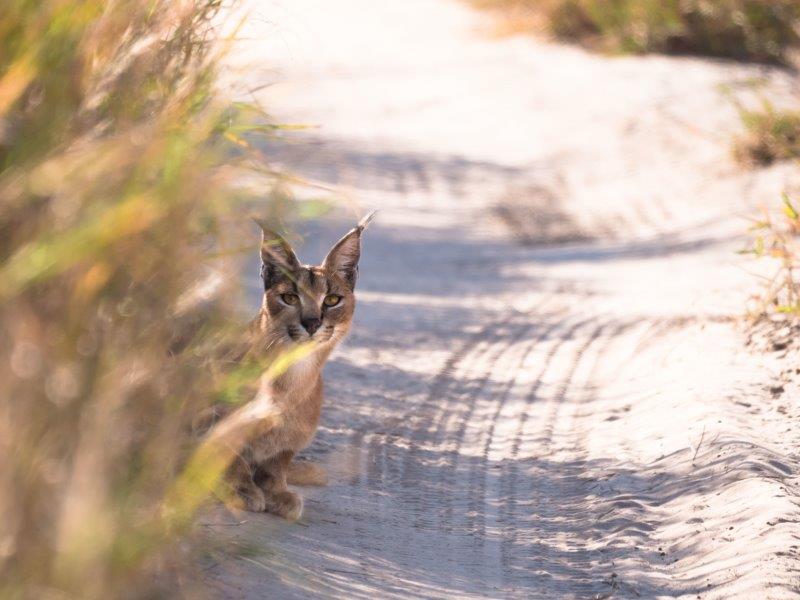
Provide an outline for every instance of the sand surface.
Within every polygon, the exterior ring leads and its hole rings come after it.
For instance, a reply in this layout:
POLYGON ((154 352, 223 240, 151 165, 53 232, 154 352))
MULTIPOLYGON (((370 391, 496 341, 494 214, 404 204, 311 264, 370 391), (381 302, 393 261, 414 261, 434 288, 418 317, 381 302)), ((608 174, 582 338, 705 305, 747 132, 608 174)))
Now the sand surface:
MULTIPOLYGON (((319 128, 289 134, 267 148, 277 165, 338 190, 349 204, 322 224, 299 226, 306 239, 300 258, 316 262, 358 214, 381 209, 365 238, 355 328, 326 368, 327 397, 320 432, 305 455, 327 465, 333 482, 325 489, 305 489, 306 509, 302 522, 290 526, 266 515, 211 516, 205 526, 249 550, 244 557, 218 561, 207 569, 209 590, 224 598, 784 598, 800 593, 798 505, 798 391, 786 371, 794 356, 747 349, 741 315, 755 284, 752 264, 735 253, 744 245, 745 216, 798 182, 797 168, 785 165, 754 171, 740 169, 729 158, 729 139, 739 124, 736 112, 720 91, 763 76, 777 95, 797 85, 789 75, 763 68, 688 58, 611 58, 524 38, 492 38, 487 15, 448 0, 284 0, 257 3, 232 60, 231 74, 246 63, 246 85, 273 84, 254 92, 279 122, 316 124, 319 128)), ((252 269, 252 304, 258 305, 257 269, 252 269)))

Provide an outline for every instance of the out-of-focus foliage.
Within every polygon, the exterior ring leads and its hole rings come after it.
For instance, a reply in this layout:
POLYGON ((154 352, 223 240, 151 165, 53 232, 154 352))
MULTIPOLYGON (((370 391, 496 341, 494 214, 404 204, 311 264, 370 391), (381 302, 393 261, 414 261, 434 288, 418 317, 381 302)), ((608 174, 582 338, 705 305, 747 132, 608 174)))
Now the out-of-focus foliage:
POLYGON ((246 374, 225 374, 218 361, 219 350, 238 334, 231 321, 231 278, 216 277, 237 248, 225 219, 243 191, 232 184, 236 170, 245 163, 252 174, 259 163, 243 155, 239 111, 218 101, 214 88, 218 51, 213 43, 221 0, 9 0, 0 3, 0 437, 0 596, 4 598, 78 597, 83 598, 150 597, 171 578, 152 576, 174 567, 186 545, 176 543, 225 465, 206 455, 188 461, 188 423, 201 408, 249 383, 246 374))
POLYGON ((756 165, 768 165, 776 161, 800 158, 800 111, 780 109, 765 100, 759 108, 752 109, 739 105, 738 108, 744 132, 734 140, 734 157, 743 164, 756 165))
POLYGON ((766 279, 763 293, 756 297, 757 307, 753 312, 758 316, 777 312, 800 316, 800 281, 798 274, 800 263, 800 213, 788 196, 784 194, 781 216, 777 219, 766 211, 763 219, 757 221, 751 226, 752 240, 748 248, 740 251, 744 254, 750 254, 758 258, 771 258, 777 262, 777 267, 772 277, 766 279))
POLYGON ((790 52, 800 44, 800 4, 795 0, 470 0, 480 7, 499 9, 520 29, 541 29, 562 40, 579 42, 593 47, 630 53, 654 52, 703 55, 764 62, 786 62, 790 52))

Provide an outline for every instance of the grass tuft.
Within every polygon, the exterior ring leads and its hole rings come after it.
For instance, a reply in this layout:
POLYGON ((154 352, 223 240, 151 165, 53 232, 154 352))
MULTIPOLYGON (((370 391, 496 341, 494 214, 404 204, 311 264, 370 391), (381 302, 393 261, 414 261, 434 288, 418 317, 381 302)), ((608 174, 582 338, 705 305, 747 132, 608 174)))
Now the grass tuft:
POLYGON ((745 132, 734 139, 733 150, 734 158, 744 165, 766 166, 778 161, 800 158, 800 111, 779 109, 769 102, 765 100, 759 109, 747 109, 741 106, 738 107, 741 122, 745 132))
POLYGON ((756 308, 752 312, 756 318, 773 314, 781 314, 795 317, 800 316, 800 281, 798 274, 800 263, 800 213, 788 195, 784 194, 782 200, 782 208, 779 219, 766 211, 763 219, 754 222, 750 229, 752 233, 752 239, 748 247, 741 251, 742 254, 748 254, 760 259, 772 259, 777 265, 774 274, 764 280, 764 288, 762 293, 754 297, 756 308))

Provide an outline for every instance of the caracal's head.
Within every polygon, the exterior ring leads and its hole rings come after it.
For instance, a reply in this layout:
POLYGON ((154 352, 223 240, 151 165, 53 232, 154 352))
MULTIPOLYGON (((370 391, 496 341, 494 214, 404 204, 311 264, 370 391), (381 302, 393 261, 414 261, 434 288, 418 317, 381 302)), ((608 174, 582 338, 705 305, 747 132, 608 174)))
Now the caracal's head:
POLYGON ((263 310, 268 314, 270 333, 285 344, 312 341, 321 345, 335 345, 345 336, 351 325, 355 307, 354 291, 358 273, 358 265, 361 253, 361 234, 375 213, 371 213, 334 245, 320 266, 302 265, 292 248, 284 238, 262 225, 261 274, 264 286, 263 310))

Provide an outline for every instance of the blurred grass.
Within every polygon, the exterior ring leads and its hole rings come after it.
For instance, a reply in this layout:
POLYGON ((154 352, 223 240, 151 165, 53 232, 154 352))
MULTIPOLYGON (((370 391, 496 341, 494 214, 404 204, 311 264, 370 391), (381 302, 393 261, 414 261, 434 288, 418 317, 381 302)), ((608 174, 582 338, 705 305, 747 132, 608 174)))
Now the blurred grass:
POLYGON ((507 31, 519 32, 530 31, 546 33, 557 39, 611 52, 689 54, 771 63, 788 63, 800 44, 800 4, 795 0, 486 0, 469 0, 474 6, 497 11, 507 31))
POLYGON ((763 218, 754 221, 750 228, 751 242, 740 253, 753 256, 759 259, 771 259, 776 265, 773 274, 763 280, 763 292, 754 296, 755 309, 750 311, 756 318, 778 313, 797 318, 800 314, 800 280, 797 275, 800 264, 800 212, 788 195, 783 194, 781 210, 779 215, 765 209, 763 218))
POLYGON ((777 161, 800 158, 800 110, 778 108, 764 98, 758 108, 747 108, 737 102, 737 107, 744 132, 734 139, 733 148, 734 159, 745 165, 762 166, 769 165, 777 161))
POLYGON ((191 544, 186 543, 193 516, 219 481, 227 457, 206 447, 194 452, 188 433, 193 416, 215 401, 242 402, 244 390, 260 372, 249 363, 238 366, 240 332, 231 299, 238 296, 232 274, 241 244, 234 211, 251 196, 238 174, 243 170, 260 185, 274 176, 245 138, 249 131, 269 131, 273 126, 254 122, 255 107, 226 104, 214 87, 222 49, 215 41, 222 20, 220 0, 11 0, 0 4, 0 341, 0 558, 0 598, 108 598, 171 595, 191 544))

